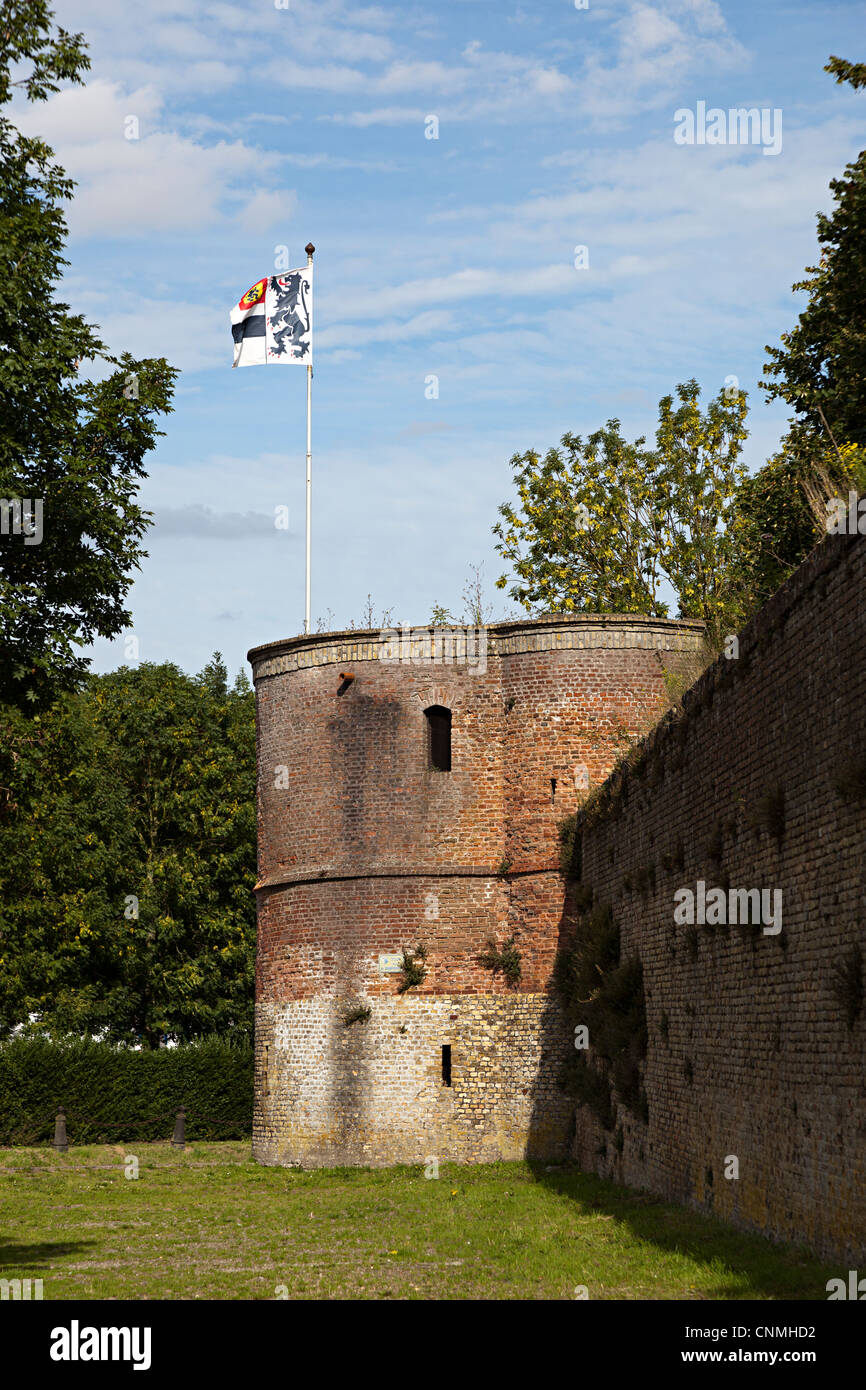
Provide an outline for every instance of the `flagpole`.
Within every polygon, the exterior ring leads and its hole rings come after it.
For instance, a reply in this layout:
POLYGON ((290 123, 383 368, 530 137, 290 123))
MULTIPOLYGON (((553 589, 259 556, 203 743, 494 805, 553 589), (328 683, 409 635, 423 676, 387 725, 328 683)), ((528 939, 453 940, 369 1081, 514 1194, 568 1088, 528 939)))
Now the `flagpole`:
MULTIPOLYGON (((304 630, 305 634, 310 634, 311 612, 311 498, 312 490, 311 467, 311 398, 312 362, 307 364, 306 431, 306 563, 305 586, 305 611, 304 630)), ((312 267, 315 248, 311 242, 306 247, 308 269, 312 267)), ((311 349, 312 347, 312 297, 311 299, 311 349)))

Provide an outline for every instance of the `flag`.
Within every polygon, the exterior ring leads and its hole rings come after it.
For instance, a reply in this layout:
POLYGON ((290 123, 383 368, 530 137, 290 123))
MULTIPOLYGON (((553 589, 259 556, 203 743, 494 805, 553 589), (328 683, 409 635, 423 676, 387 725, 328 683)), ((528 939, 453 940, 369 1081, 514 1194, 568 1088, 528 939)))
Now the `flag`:
POLYGON ((294 364, 309 365, 312 361, 312 266, 264 278, 251 287, 232 310, 230 314, 234 344, 233 367, 276 364, 289 365, 294 364))

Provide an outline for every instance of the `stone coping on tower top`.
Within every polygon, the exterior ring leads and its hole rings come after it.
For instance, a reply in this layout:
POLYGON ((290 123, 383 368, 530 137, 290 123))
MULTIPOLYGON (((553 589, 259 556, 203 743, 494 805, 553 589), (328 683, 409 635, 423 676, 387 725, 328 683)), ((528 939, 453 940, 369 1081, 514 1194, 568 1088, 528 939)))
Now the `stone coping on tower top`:
POLYGON ((568 614, 547 614, 524 620, 510 620, 478 627, 461 624, 440 627, 429 624, 363 630, 357 629, 297 636, 253 647, 246 656, 253 668, 253 680, 326 665, 373 660, 407 661, 413 664, 436 659, 447 648, 447 659, 471 667, 477 663, 483 647, 484 656, 500 657, 524 653, 582 649, 640 649, 699 652, 703 644, 706 626, 701 620, 663 618, 637 614, 568 614))

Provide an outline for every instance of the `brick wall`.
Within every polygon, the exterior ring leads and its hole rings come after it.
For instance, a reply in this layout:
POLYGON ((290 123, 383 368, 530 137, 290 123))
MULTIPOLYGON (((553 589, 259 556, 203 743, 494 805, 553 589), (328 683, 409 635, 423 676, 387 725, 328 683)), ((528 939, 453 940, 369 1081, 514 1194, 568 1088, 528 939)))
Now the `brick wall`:
POLYGON ((581 801, 574 766, 585 764, 594 783, 605 777, 628 740, 655 724, 666 704, 665 670, 684 673, 700 662, 701 624, 589 615, 503 624, 488 629, 485 660, 427 659, 421 643, 407 650, 414 660, 389 660, 394 645, 385 634, 353 633, 294 639, 250 652, 257 692, 259 842, 255 1153, 264 1162, 323 1164, 418 1162, 428 1153, 448 1162, 564 1152, 572 1113, 554 1083, 568 1039, 548 990, 563 917, 564 887, 558 864, 557 826, 581 801), (452 771, 444 774, 429 768, 425 709, 433 704, 452 710, 452 771), (420 943, 427 949, 426 978, 406 996, 396 993, 401 976, 380 973, 380 957, 420 943), (491 939, 501 944, 513 934, 522 957, 522 979, 514 989, 478 961, 491 939), (452 1085, 442 1084, 442 1046, 452 1048, 452 1085), (364 1003, 371 1017, 347 1026, 346 1013, 364 1003))
POLYGON ((863 1008, 850 1028, 838 980, 858 948, 866 955, 866 548, 862 538, 827 539, 741 634, 737 659, 720 658, 687 694, 683 718, 669 718, 649 737, 640 774, 611 779, 609 810, 581 835, 582 884, 592 887, 595 903, 610 904, 621 930, 623 956, 638 954, 643 964, 648 1028, 645 1086, 650 1111, 646 1126, 621 1105, 622 1152, 585 1107, 578 1107, 573 1154, 583 1167, 720 1215, 738 1225, 809 1245, 822 1255, 857 1262, 866 1256, 866 1019, 863 1008), (765 933, 763 926, 675 924, 674 893, 700 880, 710 887, 782 890, 781 931, 765 933), (724 1176, 732 1155, 738 1160, 739 1178, 724 1176))

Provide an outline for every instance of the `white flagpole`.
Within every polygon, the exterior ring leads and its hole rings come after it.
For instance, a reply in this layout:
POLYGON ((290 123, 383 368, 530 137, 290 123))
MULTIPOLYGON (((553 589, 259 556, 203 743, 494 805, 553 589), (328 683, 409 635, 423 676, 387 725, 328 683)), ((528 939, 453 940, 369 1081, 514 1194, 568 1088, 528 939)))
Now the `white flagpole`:
MULTIPOLYGON (((306 427, 307 431, 306 446, 306 564, 305 587, 305 611, 304 630, 305 634, 310 634, 311 612, 311 497, 312 491, 311 468, 311 398, 312 364, 308 363, 307 371, 306 427)), ((311 242, 306 247, 308 269, 312 267, 315 248, 311 242)), ((312 329, 312 297, 311 299, 311 331, 312 329)))

